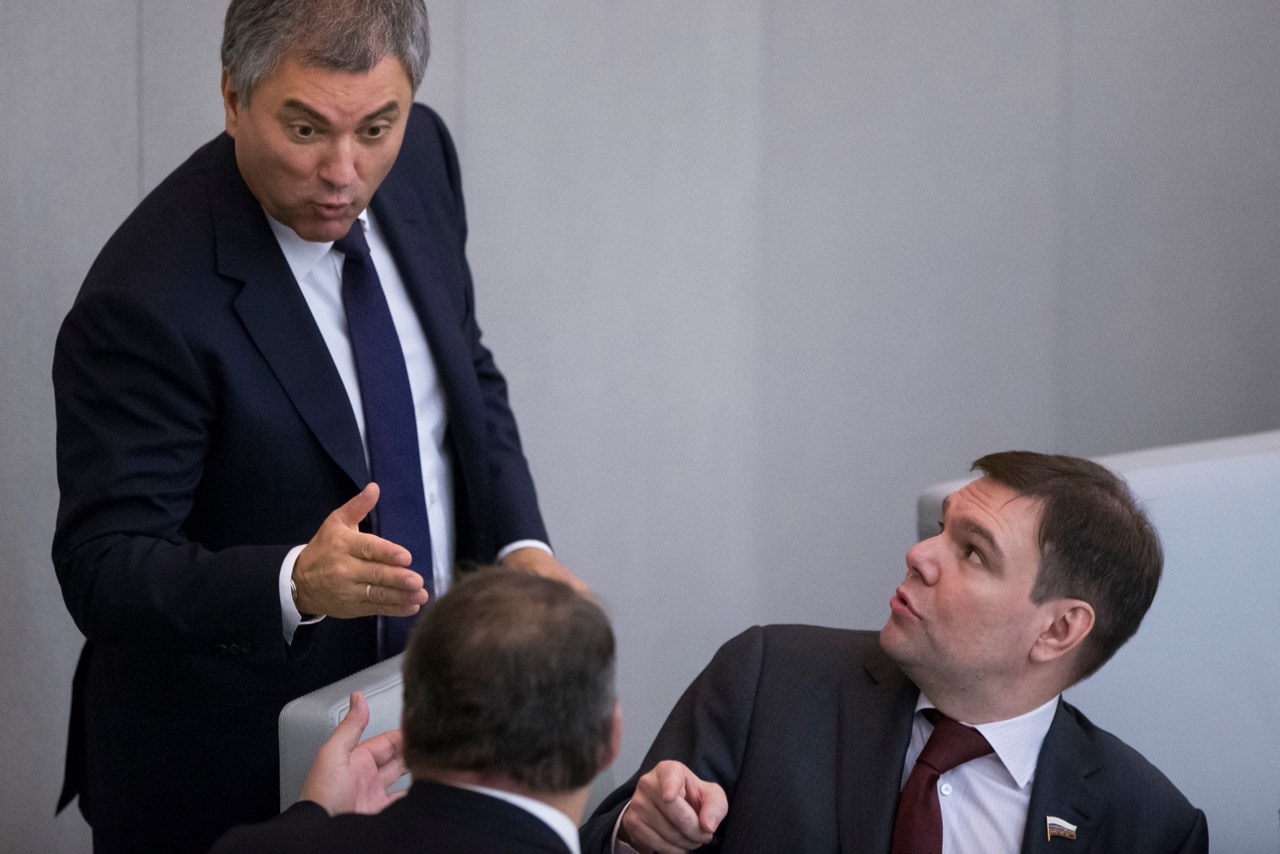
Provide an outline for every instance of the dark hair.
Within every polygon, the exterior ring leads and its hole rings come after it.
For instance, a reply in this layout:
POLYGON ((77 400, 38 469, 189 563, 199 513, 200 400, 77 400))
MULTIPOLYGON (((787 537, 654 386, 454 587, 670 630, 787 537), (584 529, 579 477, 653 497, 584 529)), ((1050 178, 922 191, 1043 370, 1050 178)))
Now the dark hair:
POLYGON ((1022 451, 1012 451, 983 456, 972 465, 987 477, 1041 503, 1038 538, 1041 560, 1031 598, 1037 604, 1056 598, 1075 598, 1089 603, 1095 610, 1095 624, 1083 645, 1077 681, 1093 674, 1136 632, 1155 595, 1162 571, 1163 557, 1158 534, 1122 479, 1098 463, 1079 458, 1022 451))
POLYGON ((603 610, 561 582, 512 570, 485 568, 458 582, 446 595, 427 605, 410 639, 404 662, 404 702, 402 726, 408 763, 443 770, 498 772, 536 792, 561 792, 586 786, 600 769, 609 749, 613 720, 615 639, 603 610))
POLYGON ((424 0, 232 0, 226 12, 221 57, 232 87, 246 102, 260 81, 275 70, 286 54, 293 53, 305 64, 338 71, 367 72, 388 55, 401 60, 415 92, 423 79, 429 55, 429 30, 424 0))

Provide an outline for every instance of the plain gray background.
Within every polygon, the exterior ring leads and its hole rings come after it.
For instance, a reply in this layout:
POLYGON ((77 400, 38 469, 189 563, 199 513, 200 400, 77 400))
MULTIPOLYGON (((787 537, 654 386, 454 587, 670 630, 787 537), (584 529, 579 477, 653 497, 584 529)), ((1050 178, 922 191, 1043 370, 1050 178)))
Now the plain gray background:
MULTIPOLYGON (((509 382, 552 537, 561 558, 593 586, 617 623, 626 734, 616 776, 629 775, 675 697, 723 640, 752 623, 791 621, 878 628, 913 536, 915 496, 925 484, 957 476, 981 453, 1014 446, 1091 455, 1280 426, 1280 50, 1280 5, 1271 0, 920 1, 431 2, 435 52, 421 93, 451 124, 462 158, 481 322, 509 382)), ((0 235, 0 476, 7 502, 0 523, 6 582, 0 601, 0 851, 87 851, 88 832, 76 812, 52 818, 63 762, 70 679, 81 640, 63 606, 47 553, 57 501, 50 363, 55 332, 99 246, 146 191, 222 125, 218 86, 222 0, 0 0, 0 195, 5 207, 0 235)), ((1242 602, 1238 619, 1272 620, 1278 603, 1242 602)), ((1230 626, 1187 626, 1210 642, 1230 643, 1230 626)), ((1207 782, 1230 786, 1229 769, 1204 769, 1207 782)))

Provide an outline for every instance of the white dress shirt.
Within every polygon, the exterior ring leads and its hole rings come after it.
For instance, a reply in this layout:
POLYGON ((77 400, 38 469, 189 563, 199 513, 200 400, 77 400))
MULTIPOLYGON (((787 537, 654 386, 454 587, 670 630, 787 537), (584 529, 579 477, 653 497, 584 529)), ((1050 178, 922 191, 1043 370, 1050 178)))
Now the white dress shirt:
MULTIPOLYGON (((453 470, 444 443, 447 420, 447 405, 425 334, 375 217, 367 210, 360 215, 371 254, 404 354, 416 416, 419 452, 432 548, 433 583, 436 595, 442 595, 450 587, 454 553, 453 470)), ((362 399, 341 294, 342 267, 346 257, 329 242, 306 241, 290 228, 268 216, 269 223, 323 337, 345 389, 363 441, 366 437, 362 399)), ((294 546, 282 563, 279 580, 282 621, 286 641, 290 642, 302 618, 293 602, 289 583, 296 560, 304 545, 294 546)), ((551 550, 541 541, 517 541, 500 550, 499 559, 519 547, 530 546, 551 550)))
MULTIPOLYGON (((1055 715, 1058 697, 1041 706, 1013 719, 974 726, 991 744, 994 752, 959 766, 941 775, 937 785, 943 825, 943 854, 963 854, 967 852, 1019 852, 1026 823, 1032 784, 1041 746, 1055 715)), ((911 739, 905 758, 902 779, 903 786, 934 727, 920 711, 935 706, 921 693, 914 716, 911 739)))

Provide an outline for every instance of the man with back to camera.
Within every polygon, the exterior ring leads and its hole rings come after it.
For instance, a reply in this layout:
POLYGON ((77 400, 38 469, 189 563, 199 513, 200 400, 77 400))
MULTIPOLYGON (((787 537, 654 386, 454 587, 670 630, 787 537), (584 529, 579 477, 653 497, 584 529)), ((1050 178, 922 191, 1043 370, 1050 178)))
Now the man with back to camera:
POLYGON ((428 61, 427 22, 422 0, 233 0, 227 12, 222 49, 226 133, 204 146, 146 197, 102 249, 60 331, 54 358, 60 505, 52 553, 67 606, 87 640, 74 680, 66 779, 60 807, 78 795, 98 850, 201 850, 233 823, 267 818, 278 810, 277 713, 287 701, 400 651, 412 617, 431 594, 445 591, 455 559, 501 563, 572 580, 551 554, 502 376, 481 341, 465 252, 466 224, 455 149, 438 115, 411 101, 428 61))
POLYGON ((946 498, 940 532, 907 552, 907 576, 890 601, 890 616, 880 633, 801 626, 754 627, 726 644, 678 701, 636 775, 607 798, 582 829, 583 851, 673 852, 690 850, 844 852, 1205 852, 1209 846, 1206 818, 1147 760, 1061 699, 1062 690, 1095 672, 1135 633, 1156 592, 1162 567, 1159 538, 1121 479, 1087 459, 1009 451, 976 460, 981 477, 946 498))
POLYGON ((484 568, 426 607, 403 662, 404 700, 401 732, 378 736, 354 747, 369 714, 358 694, 350 713, 321 750, 305 784, 301 801, 268 822, 233 829, 213 848, 214 854, 251 854, 255 852, 466 852, 470 854, 579 851, 577 825, 585 809, 590 781, 616 756, 620 723, 614 688, 615 642, 602 609, 563 583, 522 573, 484 568), (414 782, 406 795, 384 807, 387 787, 403 772, 406 760, 414 782))

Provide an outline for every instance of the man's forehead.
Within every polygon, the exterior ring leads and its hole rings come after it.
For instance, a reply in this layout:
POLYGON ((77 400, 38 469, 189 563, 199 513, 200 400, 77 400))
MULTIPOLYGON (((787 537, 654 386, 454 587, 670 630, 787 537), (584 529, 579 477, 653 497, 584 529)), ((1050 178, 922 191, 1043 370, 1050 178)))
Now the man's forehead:
POLYGON ((1010 539, 1024 533, 1038 549, 1038 535, 1042 504, 1037 498, 1020 494, 1013 488, 984 476, 973 481, 945 497, 942 503, 943 522, 950 516, 962 516, 971 523, 975 523, 988 529, 994 538, 1011 545, 1010 539))
POLYGON ((332 67, 296 50, 292 50, 283 54, 272 68, 257 81, 253 92, 266 88, 326 87, 347 88, 351 83, 369 79, 374 75, 397 86, 402 85, 410 90, 412 97, 412 79, 408 69, 400 59, 390 55, 384 56, 367 69, 353 70, 332 67))

